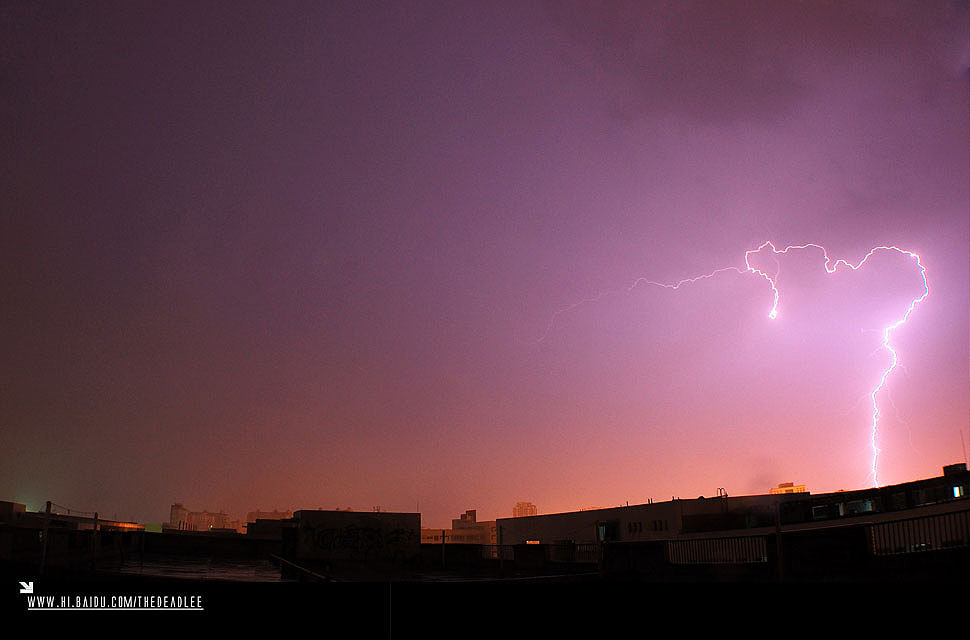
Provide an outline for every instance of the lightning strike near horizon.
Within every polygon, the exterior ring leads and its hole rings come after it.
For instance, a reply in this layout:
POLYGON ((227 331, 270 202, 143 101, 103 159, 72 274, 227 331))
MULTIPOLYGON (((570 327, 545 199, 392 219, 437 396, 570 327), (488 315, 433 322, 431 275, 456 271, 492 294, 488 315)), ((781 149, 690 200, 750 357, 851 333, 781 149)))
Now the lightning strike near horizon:
MULTIPOLYGON (((853 264, 844 259, 832 261, 825 246, 813 243, 787 246, 783 249, 777 249, 771 241, 766 241, 755 249, 744 251, 744 268, 732 266, 718 268, 708 273, 680 280, 674 283, 665 283, 639 278, 625 289, 628 293, 643 283, 672 290, 676 290, 685 285, 712 278, 722 273, 732 271, 739 274, 751 273, 764 279, 771 288, 773 299, 767 318, 774 320, 778 318, 780 294, 777 284, 780 268, 772 275, 752 265, 750 258, 768 248, 773 258, 795 250, 815 249, 822 252, 824 260, 823 266, 827 274, 834 274, 842 266, 855 271, 863 267, 876 252, 894 252, 914 260, 920 272, 923 287, 922 294, 912 299, 900 318, 882 329, 882 346, 890 355, 890 364, 881 374, 877 383, 869 395, 872 407, 870 434, 870 443, 872 451, 872 461, 870 471, 874 486, 878 486, 878 460, 880 452, 877 442, 880 412, 877 396, 884 390, 888 378, 899 365, 897 353, 890 343, 891 334, 908 320, 917 305, 928 297, 929 291, 925 267, 917 253, 891 245, 883 245, 872 248, 858 263, 853 264)), ((598 301, 613 291, 607 291, 590 298, 584 299, 555 312, 550 319, 544 332, 537 342, 542 342, 548 334, 558 316, 582 305, 598 301)))

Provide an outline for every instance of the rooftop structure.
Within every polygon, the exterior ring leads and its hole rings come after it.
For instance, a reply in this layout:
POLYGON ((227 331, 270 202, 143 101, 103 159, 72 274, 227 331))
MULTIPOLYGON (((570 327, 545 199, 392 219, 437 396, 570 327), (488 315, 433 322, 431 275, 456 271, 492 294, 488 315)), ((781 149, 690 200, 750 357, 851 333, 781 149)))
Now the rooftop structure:
POLYGON ((784 482, 786 483, 781 483, 776 487, 769 490, 770 495, 797 493, 807 493, 806 485, 795 485, 791 482, 784 482))
POLYGON ((451 544, 455 543, 474 544, 496 544, 497 538, 496 520, 477 522, 477 510, 467 510, 457 519, 453 519, 451 529, 421 528, 421 542, 425 544, 451 544))

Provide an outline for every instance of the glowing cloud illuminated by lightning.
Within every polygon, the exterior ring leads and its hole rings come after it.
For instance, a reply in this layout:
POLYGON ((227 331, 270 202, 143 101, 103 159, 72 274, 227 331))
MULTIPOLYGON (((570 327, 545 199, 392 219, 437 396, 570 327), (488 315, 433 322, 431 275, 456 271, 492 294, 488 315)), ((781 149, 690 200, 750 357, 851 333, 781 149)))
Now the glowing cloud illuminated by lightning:
MULTIPOLYGON (((683 279, 673 283, 665 283, 639 278, 627 288, 628 292, 644 284, 675 290, 683 286, 715 277, 724 272, 734 272, 740 274, 753 274, 765 280, 771 288, 773 301, 767 317, 773 320, 778 317, 780 294, 776 284, 778 273, 772 275, 751 265, 751 257, 766 249, 770 249, 772 257, 799 250, 816 250, 821 252, 824 259, 823 266, 827 274, 834 274, 841 266, 855 271, 863 267, 872 256, 879 252, 894 252, 912 259, 918 268, 922 279, 923 289, 921 295, 913 298, 899 319, 882 329, 882 346, 891 356, 889 366, 881 372, 878 382, 869 394, 872 407, 870 434, 872 457, 870 474, 875 486, 879 486, 877 469, 880 450, 877 444, 878 429, 881 412, 877 396, 884 390, 887 380, 898 365, 898 355, 890 342, 891 334, 908 320, 917 305, 925 299, 929 293, 926 271, 919 255, 911 251, 894 246, 878 246, 869 250, 858 263, 853 264, 843 259, 832 261, 825 247, 817 244, 790 245, 778 250, 772 242, 766 241, 755 249, 747 250, 744 255, 744 267, 722 267, 705 274, 683 279)), ((558 316, 582 305, 595 302, 611 292, 605 292, 593 297, 582 300, 557 311, 552 316, 539 342, 545 339, 558 316)))

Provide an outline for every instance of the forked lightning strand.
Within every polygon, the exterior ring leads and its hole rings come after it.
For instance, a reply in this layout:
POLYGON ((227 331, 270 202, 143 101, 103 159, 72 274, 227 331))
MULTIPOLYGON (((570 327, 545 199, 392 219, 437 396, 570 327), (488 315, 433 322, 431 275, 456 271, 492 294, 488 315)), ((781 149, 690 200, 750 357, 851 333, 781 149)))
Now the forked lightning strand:
MULTIPOLYGON (((740 274, 751 273, 763 278, 770 286, 773 296, 773 302, 768 314, 769 319, 777 319, 780 294, 776 284, 778 273, 772 275, 751 265, 751 257, 769 247, 773 257, 795 250, 816 249, 823 253, 825 271, 829 274, 835 273, 841 265, 853 270, 859 270, 875 253, 882 251, 893 252, 912 258, 919 269, 923 286, 922 294, 912 300, 900 318, 884 328, 882 346, 891 356, 890 364, 882 373, 877 384, 870 393, 872 415, 870 439, 872 451, 871 473, 874 485, 878 486, 877 466, 880 450, 876 442, 880 415, 877 397, 884 388, 888 378, 898 365, 898 355, 889 342, 891 333, 907 321, 917 304, 923 301, 929 293, 925 267, 918 254, 895 246, 879 246, 872 249, 855 265, 841 258, 833 262, 823 246, 816 244, 791 245, 779 250, 769 240, 755 249, 746 251, 744 255, 745 267, 723 267, 702 275, 683 279, 675 283, 664 283, 638 278, 626 291, 631 291, 642 283, 675 290, 684 285, 711 278, 725 272, 732 271, 740 274)), ((610 292, 604 292, 595 297, 575 303, 554 313, 539 341, 544 340, 557 316, 581 305, 597 301, 610 292)))

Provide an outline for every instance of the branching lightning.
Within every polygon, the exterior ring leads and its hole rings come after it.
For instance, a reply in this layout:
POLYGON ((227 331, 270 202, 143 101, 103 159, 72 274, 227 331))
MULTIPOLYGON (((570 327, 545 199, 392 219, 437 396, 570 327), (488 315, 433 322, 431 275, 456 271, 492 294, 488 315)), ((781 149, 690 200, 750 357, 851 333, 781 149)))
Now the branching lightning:
MULTIPOLYGON (((777 284, 778 272, 771 274, 751 265, 751 257, 768 248, 777 265, 777 256, 796 250, 812 249, 821 251, 824 259, 823 267, 828 274, 835 274, 841 266, 855 271, 862 268, 873 255, 879 252, 894 252, 914 260, 920 272, 923 288, 921 295, 912 299, 900 318, 882 329, 882 348, 890 354, 890 364, 880 375, 878 382, 869 394, 872 407, 870 431, 870 442, 872 451, 871 474, 874 485, 878 486, 878 462, 880 450, 877 444, 878 429, 881 412, 877 397, 885 389, 887 380, 894 370, 900 366, 897 353, 890 343, 891 334, 907 321, 917 305, 923 301, 929 293, 926 271, 919 255, 911 251, 893 245, 873 247, 858 263, 853 264, 844 259, 832 260, 824 246, 812 243, 788 246, 778 250, 772 242, 766 241, 755 249, 747 250, 744 255, 744 268, 732 266, 718 268, 708 273, 684 279, 674 283, 665 283, 639 278, 627 288, 628 293, 642 284, 647 284, 672 290, 676 290, 685 285, 712 278, 726 272, 755 275, 764 279, 771 288, 773 299, 767 318, 774 320, 778 317, 780 294, 777 284)), ((558 316, 580 306, 598 301, 611 292, 607 291, 575 303, 555 312, 538 342, 545 339, 558 316)))

